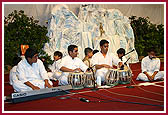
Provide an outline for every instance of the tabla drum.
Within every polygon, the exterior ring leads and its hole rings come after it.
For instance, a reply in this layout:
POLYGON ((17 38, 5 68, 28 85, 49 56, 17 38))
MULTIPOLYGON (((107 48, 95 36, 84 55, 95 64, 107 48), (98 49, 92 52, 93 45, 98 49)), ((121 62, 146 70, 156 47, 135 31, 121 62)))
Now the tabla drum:
POLYGON ((105 77, 106 86, 107 85, 114 86, 118 85, 119 78, 118 75, 118 70, 116 69, 109 69, 105 77))
POLYGON ((89 88, 94 86, 94 82, 93 79, 94 81, 93 74, 92 72, 86 72, 85 75, 85 82, 84 87, 85 87, 89 88))
POLYGON ((119 76, 119 83, 122 84, 129 84, 130 83, 132 78, 132 74, 130 69, 125 69, 127 70, 118 70, 119 76))
POLYGON ((85 78, 85 74, 82 72, 78 73, 69 73, 68 78, 68 82, 72 87, 74 89, 80 89, 84 88, 85 78))

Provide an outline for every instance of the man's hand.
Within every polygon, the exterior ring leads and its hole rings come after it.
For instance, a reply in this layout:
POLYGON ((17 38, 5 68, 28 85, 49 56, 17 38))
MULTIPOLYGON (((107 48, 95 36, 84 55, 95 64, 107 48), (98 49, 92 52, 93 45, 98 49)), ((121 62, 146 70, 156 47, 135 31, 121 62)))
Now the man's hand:
POLYGON ((154 79, 155 78, 151 76, 146 72, 143 73, 148 77, 149 81, 153 81, 154 79))
POLYGON ((88 73, 92 72, 92 70, 88 68, 86 71, 86 72, 90 72, 88 73))
POLYGON ((32 84, 31 82, 27 81, 28 82, 23 83, 28 86, 34 90, 39 90, 40 88, 32 84))
POLYGON ((121 62, 118 63, 119 68, 120 68, 125 65, 121 62))
POLYGON ((153 81, 153 77, 152 76, 148 76, 149 81, 153 81))
POLYGON ((36 86, 35 86, 30 87, 34 90, 39 90, 40 88, 36 86))
POLYGON ((155 75, 152 75, 151 78, 153 82, 155 75))
POLYGON ((151 77, 154 81, 155 76, 158 72, 159 71, 155 71, 151 77))
POLYGON ((52 88, 53 86, 49 84, 48 80, 46 78, 45 83, 45 88, 48 87, 48 88, 52 88))
POLYGON ((72 71, 74 72, 81 72, 83 71, 79 68, 77 68, 72 71))
POLYGON ((114 68, 111 66, 106 64, 102 64, 102 66, 104 66, 106 68, 114 68))

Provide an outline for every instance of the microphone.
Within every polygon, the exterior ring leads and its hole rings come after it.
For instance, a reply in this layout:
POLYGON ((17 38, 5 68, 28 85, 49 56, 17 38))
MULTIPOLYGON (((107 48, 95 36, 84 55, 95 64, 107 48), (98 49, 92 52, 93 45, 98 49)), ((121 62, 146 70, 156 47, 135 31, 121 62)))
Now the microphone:
POLYGON ((85 102, 90 102, 88 99, 84 98, 80 98, 80 101, 85 102))

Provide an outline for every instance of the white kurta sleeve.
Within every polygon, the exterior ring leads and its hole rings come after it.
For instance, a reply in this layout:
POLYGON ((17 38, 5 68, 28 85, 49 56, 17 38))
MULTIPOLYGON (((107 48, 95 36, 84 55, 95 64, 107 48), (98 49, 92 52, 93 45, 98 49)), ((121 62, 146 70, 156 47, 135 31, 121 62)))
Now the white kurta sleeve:
POLYGON ((59 66, 60 68, 61 61, 63 59, 61 59, 57 61, 56 60, 55 67, 55 71, 60 71, 59 66))
POLYGON ((61 60, 60 61, 60 62, 58 66, 57 66, 60 71, 61 66, 62 67, 65 66, 67 62, 65 57, 61 60))
POLYGON ((143 58, 141 64, 142 73, 146 71, 147 73, 147 68, 145 60, 145 58, 143 58))
POLYGON ((100 64, 98 62, 98 58, 96 54, 94 56, 93 54, 91 61, 90 61, 92 65, 100 64))
POLYGON ((111 53, 112 61, 115 65, 118 65, 119 62, 122 62, 116 55, 112 54, 111 53))
POLYGON ((155 70, 153 71, 159 71, 160 69, 160 59, 158 58, 154 59, 156 60, 155 64, 156 62, 155 70))
POLYGON ((18 76, 18 79, 24 83, 28 81, 29 81, 26 77, 25 72, 26 74, 24 66, 22 64, 18 64, 16 71, 16 75, 18 76))
POLYGON ((40 59, 38 63, 39 65, 39 67, 40 75, 43 80, 48 79, 49 80, 47 72, 44 66, 42 61, 40 59))
MULTIPOLYGON (((125 56, 124 57, 123 55, 122 59, 123 65, 127 60, 125 56)), ((127 63, 128 63, 128 62, 127 61, 127 63)))
POLYGON ((80 69, 85 72, 88 68, 88 65, 87 67, 81 59, 80 61, 79 59, 80 69))

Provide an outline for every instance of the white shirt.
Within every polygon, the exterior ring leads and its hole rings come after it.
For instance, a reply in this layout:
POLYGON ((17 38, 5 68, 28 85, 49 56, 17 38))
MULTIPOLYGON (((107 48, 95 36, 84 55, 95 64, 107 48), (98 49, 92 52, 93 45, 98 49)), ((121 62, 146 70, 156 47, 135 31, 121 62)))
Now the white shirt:
POLYGON ((160 59, 159 58, 155 58, 151 60, 149 57, 150 56, 147 56, 143 58, 141 64, 141 66, 142 72, 146 72, 144 71, 149 72, 159 71, 160 67, 160 59))
POLYGON ((91 60, 92 65, 94 65, 98 64, 98 65, 102 64, 106 64, 112 66, 114 62, 115 65, 118 65, 119 62, 121 62, 117 56, 116 56, 112 53, 107 53, 105 57, 103 55, 101 52, 97 52, 99 53, 94 54, 91 60))
POLYGON ((47 73, 47 71, 46 71, 42 61, 39 59, 38 59, 36 63, 34 63, 31 65, 28 63, 26 59, 21 60, 18 64, 17 69, 16 69, 19 80, 23 82, 24 83, 28 81, 38 80, 42 80, 49 79, 47 73))
POLYGON ((61 62, 61 59, 60 59, 56 61, 54 61, 54 63, 49 67, 52 72, 59 71, 59 66, 61 62))
POLYGON ((72 58, 71 56, 70 58, 69 54, 67 57, 66 55, 63 59, 62 57, 62 60, 59 66, 59 69, 64 66, 65 67, 70 69, 74 69, 79 68, 84 72, 87 70, 88 66, 85 65, 82 60, 76 57, 73 59, 72 58))
POLYGON ((123 65, 127 60, 125 56, 124 57, 123 55, 122 60, 120 59, 122 61, 123 65))

